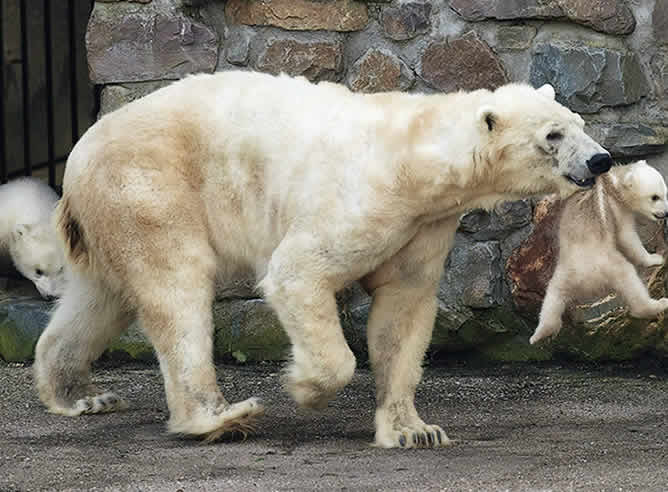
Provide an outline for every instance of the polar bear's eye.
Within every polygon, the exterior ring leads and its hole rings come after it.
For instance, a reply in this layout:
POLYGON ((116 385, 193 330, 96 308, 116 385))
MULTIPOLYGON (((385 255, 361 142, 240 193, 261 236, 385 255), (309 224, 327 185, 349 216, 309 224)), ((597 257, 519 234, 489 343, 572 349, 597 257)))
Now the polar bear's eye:
POLYGON ((38 277, 40 277, 44 274, 43 270, 39 269, 37 269, 36 268, 35 273, 38 277))
POLYGON ((652 195, 651 200, 653 201, 657 201, 661 198, 657 195, 652 195))
POLYGON ((553 131, 549 133, 548 133, 546 138, 550 141, 557 141, 562 139, 563 138, 563 134, 561 132, 557 131, 553 131))

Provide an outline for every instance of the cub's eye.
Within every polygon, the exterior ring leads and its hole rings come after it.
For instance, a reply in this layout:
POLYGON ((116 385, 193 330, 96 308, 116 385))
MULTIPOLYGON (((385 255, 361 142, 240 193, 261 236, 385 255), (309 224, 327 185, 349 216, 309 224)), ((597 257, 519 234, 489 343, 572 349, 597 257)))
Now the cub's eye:
POLYGON ((652 201, 657 201, 661 198, 657 195, 653 195, 651 198, 652 201))
POLYGON ((35 272, 35 274, 39 277, 43 276, 44 273, 43 270, 39 269, 36 269, 35 272))
POLYGON ((562 139, 563 138, 563 134, 561 132, 557 131, 553 131, 549 133, 548 133, 546 137, 548 141, 558 141, 562 139))

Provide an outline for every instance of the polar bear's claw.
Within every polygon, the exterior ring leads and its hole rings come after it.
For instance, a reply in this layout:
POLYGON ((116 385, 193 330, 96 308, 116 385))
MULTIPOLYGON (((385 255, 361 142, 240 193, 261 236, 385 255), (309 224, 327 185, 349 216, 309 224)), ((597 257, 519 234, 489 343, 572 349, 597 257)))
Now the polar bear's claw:
POLYGON ((127 402, 112 392, 107 392, 100 394, 91 396, 87 396, 76 401, 73 405, 71 415, 107 413, 118 411, 126 410, 129 406, 127 402))
POLYGON ((406 449, 413 448, 435 448, 448 446, 453 443, 439 426, 425 424, 417 429, 414 427, 404 427, 397 430, 393 430, 383 435, 376 435, 376 440, 373 445, 377 447, 390 448, 398 447, 406 449))

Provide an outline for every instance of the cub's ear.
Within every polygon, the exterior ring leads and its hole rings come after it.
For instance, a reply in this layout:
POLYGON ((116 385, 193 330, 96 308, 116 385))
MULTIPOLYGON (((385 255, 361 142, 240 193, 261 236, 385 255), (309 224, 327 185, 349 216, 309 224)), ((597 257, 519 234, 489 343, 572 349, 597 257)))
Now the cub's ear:
POLYGON ((13 232, 15 238, 21 237, 26 235, 30 233, 31 228, 31 224, 17 224, 14 229, 13 232))
POLYGON ((481 127, 486 129, 490 132, 494 130, 498 122, 498 118, 494 110, 491 106, 483 106, 478 110, 477 115, 477 120, 481 127))
POLYGON ((633 167, 629 167, 624 173, 624 174, 621 180, 622 181, 622 185, 627 188, 632 188, 634 175, 634 169, 633 167))
POLYGON ((551 99, 555 99, 555 91, 553 87, 549 84, 545 84, 536 90, 538 91, 538 92, 551 99))

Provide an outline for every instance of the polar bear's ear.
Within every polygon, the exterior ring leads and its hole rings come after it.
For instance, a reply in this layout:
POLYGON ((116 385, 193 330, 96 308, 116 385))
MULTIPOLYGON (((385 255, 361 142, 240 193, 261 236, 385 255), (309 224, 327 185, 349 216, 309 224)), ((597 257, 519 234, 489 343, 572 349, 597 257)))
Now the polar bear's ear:
POLYGON ((538 91, 538 92, 550 98, 551 99, 555 99, 555 91, 553 87, 549 84, 545 84, 536 90, 538 91))
POLYGON ((483 106, 478 110, 477 115, 477 120, 482 127, 486 127, 488 131, 492 131, 497 123, 497 118, 496 114, 494 110, 491 106, 483 106))

